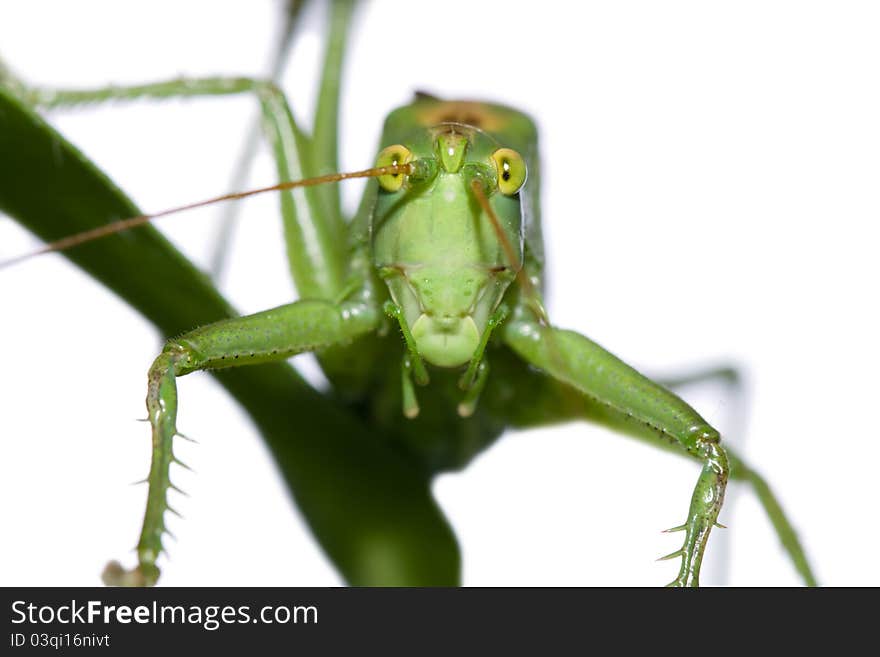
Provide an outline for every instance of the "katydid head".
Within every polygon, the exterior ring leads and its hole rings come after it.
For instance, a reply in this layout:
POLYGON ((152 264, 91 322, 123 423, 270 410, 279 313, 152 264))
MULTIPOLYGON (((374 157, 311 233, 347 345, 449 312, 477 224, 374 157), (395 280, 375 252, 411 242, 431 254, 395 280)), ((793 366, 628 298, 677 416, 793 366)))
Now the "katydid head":
POLYGON ((380 151, 377 167, 409 164, 410 173, 379 177, 380 189, 373 215, 372 231, 374 262, 411 332, 416 349, 426 361, 441 367, 458 367, 474 359, 493 313, 523 264, 523 215, 518 191, 525 181, 526 171, 522 157, 472 126, 449 122, 420 131, 404 144, 391 145, 380 151))

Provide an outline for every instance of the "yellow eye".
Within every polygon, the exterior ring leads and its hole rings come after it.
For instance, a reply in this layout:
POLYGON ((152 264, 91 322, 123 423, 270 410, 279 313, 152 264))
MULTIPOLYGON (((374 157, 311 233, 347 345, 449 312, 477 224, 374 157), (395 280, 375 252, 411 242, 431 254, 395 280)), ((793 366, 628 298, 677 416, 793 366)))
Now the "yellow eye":
POLYGON ((491 155, 496 167, 498 179, 498 187, 502 194, 507 195, 514 195, 519 191, 525 182, 527 177, 527 170, 526 165, 521 155, 512 149, 506 148, 502 148, 497 150, 491 155))
MULTIPOLYGON (((386 147, 379 154, 376 163, 376 167, 382 167, 406 164, 412 159, 412 153, 409 149, 402 145, 397 144, 386 147)), ((378 178, 378 182, 383 189, 389 192, 395 192, 401 189, 405 177, 403 173, 381 175, 378 178)))

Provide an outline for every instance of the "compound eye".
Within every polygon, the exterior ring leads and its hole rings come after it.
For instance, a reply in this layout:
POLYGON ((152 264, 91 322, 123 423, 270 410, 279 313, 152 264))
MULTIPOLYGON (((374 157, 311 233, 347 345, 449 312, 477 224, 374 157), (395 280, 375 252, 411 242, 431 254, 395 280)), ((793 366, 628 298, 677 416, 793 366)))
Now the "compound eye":
MULTIPOLYGON (((397 144, 386 147, 379 153, 376 163, 376 167, 384 167, 404 164, 409 163, 412 158, 412 153, 409 149, 402 145, 397 144)), ((395 192, 401 189, 406 174, 400 173, 382 175, 378 177, 378 181, 383 190, 390 192, 395 192)))
POLYGON ((495 151, 492 155, 497 171, 498 183, 498 187, 502 194, 507 195, 514 195, 519 191, 525 182, 527 177, 527 170, 525 162, 519 153, 509 148, 502 148, 495 151))

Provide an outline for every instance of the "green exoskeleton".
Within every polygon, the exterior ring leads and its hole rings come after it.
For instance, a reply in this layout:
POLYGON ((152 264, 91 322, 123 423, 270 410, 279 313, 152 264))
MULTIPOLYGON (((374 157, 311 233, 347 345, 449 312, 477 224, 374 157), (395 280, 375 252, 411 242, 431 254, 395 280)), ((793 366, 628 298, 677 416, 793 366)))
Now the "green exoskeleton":
MULTIPOLYGON (((139 566, 122 576, 114 566, 110 582, 156 582, 163 530, 177 406, 175 378, 197 370, 283 359, 306 350, 330 350, 323 358, 325 372, 356 403, 368 403, 365 413, 429 473, 463 465, 522 414, 555 422, 563 412, 589 414, 591 406, 603 406, 680 445, 704 463, 683 530, 682 561, 676 585, 697 585, 703 553, 723 500, 730 466, 718 433, 685 403, 579 334, 555 328, 545 320, 537 293, 541 273, 536 130, 530 119, 515 110, 494 105, 422 99, 389 115, 377 166, 400 166, 400 172, 383 175, 369 187, 347 241, 296 245, 295 262, 312 261, 306 277, 296 278, 304 300, 248 317, 232 319, 195 330, 169 342, 150 370, 147 402, 154 443, 148 510, 138 549, 139 566), (402 336, 384 329, 383 309, 397 321, 402 336), (420 405, 414 383, 430 387, 420 405), (492 360, 503 362, 502 374, 489 375, 492 360), (400 362, 400 375, 392 368, 379 365, 400 362), (526 393, 531 401, 513 395, 515 389, 526 393)), ((380 583, 373 572, 362 581, 380 583)))
MULTIPOLYGON (((341 46, 330 52, 320 99, 325 108, 312 135, 305 135, 291 117, 282 94, 273 85, 245 79, 195 81, 104 91, 104 97, 256 92, 282 179, 303 182, 280 186, 289 262, 301 300, 256 314, 210 322, 192 321, 189 331, 170 338, 148 372, 147 406, 153 444, 147 507, 137 550, 138 564, 130 571, 113 562, 104 574, 108 584, 154 584, 160 575, 156 562, 163 550, 177 428, 177 377, 201 370, 224 370, 278 362, 305 351, 315 351, 333 390, 326 396, 302 392, 291 402, 271 381, 256 392, 254 380, 224 379, 234 392, 278 405, 290 404, 321 419, 297 433, 270 421, 262 422, 301 509, 325 551, 350 583, 358 585, 458 584, 461 576, 455 539, 431 498, 428 484, 436 474, 462 467, 510 427, 531 427, 568 420, 596 421, 655 444, 673 445, 702 464, 683 524, 681 549, 667 556, 682 558, 675 586, 697 586, 704 552, 721 508, 729 477, 752 482, 805 582, 815 581, 793 531, 761 478, 723 445, 719 433, 679 397, 641 374, 581 334, 555 327, 544 308, 538 139, 534 121, 516 109, 484 102, 448 101, 422 95, 387 117, 374 167, 354 174, 337 174, 335 129, 341 46), (370 178, 357 214, 349 220, 341 214, 336 181, 356 175, 370 178)), ((331 44, 343 40, 348 8, 340 2, 331 27, 331 44)), ((6 121, 17 121, 14 95, 28 99, 24 88, 6 99, 6 121)), ((12 216, 23 216, 14 199, 2 203, 12 216)), ((55 94, 50 102, 65 104, 64 94, 55 94)), ((215 315, 233 315, 223 307, 215 315)))

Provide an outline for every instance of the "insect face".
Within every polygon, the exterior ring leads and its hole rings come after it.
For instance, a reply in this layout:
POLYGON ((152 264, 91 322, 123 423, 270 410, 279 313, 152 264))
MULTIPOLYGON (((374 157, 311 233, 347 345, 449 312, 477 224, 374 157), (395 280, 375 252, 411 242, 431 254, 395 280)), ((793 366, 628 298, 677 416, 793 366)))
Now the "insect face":
POLYGON ((405 146, 391 146, 381 151, 380 160, 392 157, 401 162, 412 162, 418 171, 432 172, 430 176, 382 182, 373 217, 374 262, 388 285, 392 299, 402 310, 419 352, 428 362, 445 368, 467 364, 475 353, 491 316, 514 279, 522 258, 522 214, 517 194, 498 193, 501 180, 493 154, 499 150, 496 142, 483 132, 451 122, 425 130, 405 146), (485 190, 501 228, 494 227, 470 188, 476 179, 485 190), (515 258, 512 262, 502 243, 513 245, 515 258))

